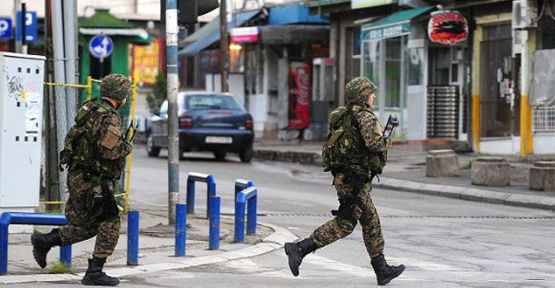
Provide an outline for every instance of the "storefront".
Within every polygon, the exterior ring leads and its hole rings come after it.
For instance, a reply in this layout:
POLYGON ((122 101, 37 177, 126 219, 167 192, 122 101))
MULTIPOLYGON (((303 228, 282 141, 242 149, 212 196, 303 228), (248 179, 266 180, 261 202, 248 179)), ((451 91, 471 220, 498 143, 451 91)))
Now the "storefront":
POLYGON ((401 11, 365 25, 361 27, 362 52, 361 75, 369 78, 378 86, 377 97, 377 104, 374 109, 383 123, 389 115, 396 115, 400 122, 399 132, 396 137, 400 139, 426 139, 426 98, 425 51, 426 36, 425 21, 433 7, 424 7, 410 10, 401 11))

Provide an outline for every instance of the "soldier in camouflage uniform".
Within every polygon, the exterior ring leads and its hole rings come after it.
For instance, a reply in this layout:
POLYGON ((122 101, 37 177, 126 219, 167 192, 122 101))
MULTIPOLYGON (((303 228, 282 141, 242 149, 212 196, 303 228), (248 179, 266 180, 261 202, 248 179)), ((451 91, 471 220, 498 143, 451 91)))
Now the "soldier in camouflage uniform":
POLYGON ((371 182, 374 175, 381 173, 385 161, 383 157, 391 144, 382 137, 382 128, 376 116, 371 110, 375 96, 376 86, 368 79, 364 77, 359 77, 350 81, 346 86, 346 107, 340 107, 330 114, 330 131, 337 127, 345 127, 341 130, 343 137, 336 137, 337 142, 331 145, 343 145, 338 154, 344 153, 342 157, 336 156, 332 163, 325 163, 328 159, 323 151, 324 166, 333 174, 333 184, 337 192, 340 205, 338 209, 331 212, 336 216, 316 229, 310 237, 296 243, 285 243, 285 251, 289 259, 289 266, 294 276, 299 275, 299 267, 303 258, 310 253, 350 234, 359 222, 362 227, 364 243, 371 259, 371 263, 377 276, 378 285, 385 285, 404 271, 404 265, 396 266, 388 265, 383 255, 384 243, 379 217, 370 195, 372 188, 371 182), (346 126, 342 123, 338 124, 340 116, 343 122, 349 121, 346 126), (353 131, 349 139, 349 129, 353 131))
POLYGON ((120 221, 118 208, 114 196, 114 190, 115 180, 119 179, 125 162, 125 157, 131 153, 133 145, 127 139, 127 135, 122 135, 120 119, 117 109, 125 104, 131 92, 131 84, 128 78, 119 74, 110 74, 102 79, 100 90, 102 99, 87 102, 78 111, 75 118, 76 123, 70 130, 65 140, 64 150, 60 154, 60 164, 66 164, 69 170, 67 183, 70 195, 66 205, 65 214, 69 224, 59 227, 46 234, 37 233, 32 235, 33 252, 35 259, 41 268, 46 267, 46 256, 51 247, 76 243, 97 236, 92 259, 89 259, 89 266, 82 281, 86 285, 95 285, 114 286, 119 284, 119 278, 107 276, 102 270, 107 257, 112 254, 119 238, 120 221))

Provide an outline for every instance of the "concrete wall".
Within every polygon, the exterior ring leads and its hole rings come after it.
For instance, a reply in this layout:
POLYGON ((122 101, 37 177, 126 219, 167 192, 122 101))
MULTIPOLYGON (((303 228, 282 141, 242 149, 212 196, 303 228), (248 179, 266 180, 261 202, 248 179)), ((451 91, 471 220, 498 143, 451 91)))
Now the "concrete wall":
POLYGON ((555 135, 534 135, 533 138, 533 150, 534 154, 555 154, 555 135))

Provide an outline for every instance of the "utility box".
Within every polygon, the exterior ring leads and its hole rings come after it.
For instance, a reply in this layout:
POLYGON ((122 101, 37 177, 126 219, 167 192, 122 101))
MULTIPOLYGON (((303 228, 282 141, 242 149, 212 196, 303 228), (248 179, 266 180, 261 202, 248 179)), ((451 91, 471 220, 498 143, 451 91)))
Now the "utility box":
POLYGON ((39 206, 40 180, 43 113, 43 81, 45 57, 11 53, 0 53, 0 212, 12 211, 27 212, 34 212, 35 208, 39 206))

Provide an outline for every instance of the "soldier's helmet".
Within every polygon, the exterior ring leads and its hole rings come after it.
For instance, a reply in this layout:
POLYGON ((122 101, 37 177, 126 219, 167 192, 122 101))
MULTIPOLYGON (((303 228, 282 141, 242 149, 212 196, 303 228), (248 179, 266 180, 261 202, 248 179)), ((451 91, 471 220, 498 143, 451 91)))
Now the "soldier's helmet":
POLYGON ((108 97, 116 99, 120 101, 127 97, 131 94, 132 90, 132 86, 130 80, 125 76, 121 74, 109 74, 103 78, 100 88, 100 92, 102 97, 108 97))
POLYGON ((375 92, 377 88, 375 84, 366 77, 358 77, 353 79, 347 83, 345 88, 346 100, 347 105, 366 105, 368 99, 368 95, 375 92), (364 93, 368 91, 370 93, 364 93))

